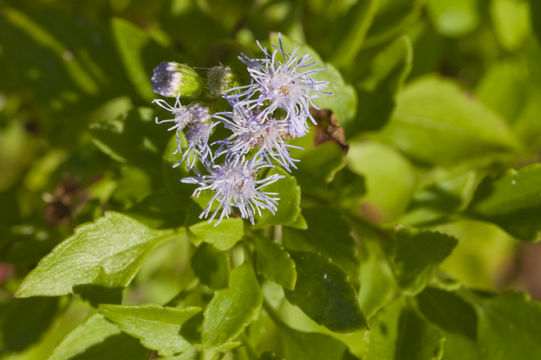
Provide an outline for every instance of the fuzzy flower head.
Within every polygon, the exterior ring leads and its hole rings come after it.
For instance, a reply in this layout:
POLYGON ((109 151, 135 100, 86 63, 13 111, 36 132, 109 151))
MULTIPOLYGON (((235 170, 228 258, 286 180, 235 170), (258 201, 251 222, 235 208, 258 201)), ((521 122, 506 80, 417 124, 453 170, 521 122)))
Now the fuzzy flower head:
POLYGON ((209 92, 211 96, 216 97, 220 97, 223 93, 232 88, 239 86, 230 66, 215 66, 209 69, 207 77, 207 87, 209 92))
POLYGON ((172 123, 172 125, 168 130, 176 130, 177 148, 174 153, 183 153, 181 160, 174 165, 175 167, 186 161, 188 169, 193 168, 197 160, 204 162, 213 157, 208 142, 213 129, 216 124, 211 121, 211 116, 208 108, 197 103, 183 106, 177 96, 174 106, 162 99, 157 99, 152 101, 171 113, 173 117, 169 119, 161 120, 156 119, 156 123, 172 123), (182 151, 182 133, 184 131, 186 140, 188 145, 184 153, 182 151))
POLYGON ((153 86, 154 92, 164 97, 195 96, 201 93, 203 85, 203 80, 194 69, 184 64, 180 64, 176 62, 162 62, 154 69, 151 81, 153 86))
POLYGON ((315 125, 316 123, 309 110, 311 106, 317 109, 312 101, 321 94, 331 94, 322 90, 329 84, 325 81, 315 81, 311 75, 326 69, 322 68, 306 69, 316 65, 308 53, 300 57, 296 56, 297 47, 289 54, 284 50, 280 34, 279 36, 279 47, 273 45, 273 50, 271 54, 258 43, 265 56, 261 59, 253 59, 243 54, 239 59, 245 63, 252 80, 252 84, 231 89, 226 97, 231 101, 236 102, 242 101, 251 108, 260 107, 265 107, 262 112, 263 116, 272 114, 278 109, 282 109, 286 114, 286 118, 289 122, 290 137, 303 137, 308 131, 308 125, 306 120, 310 119, 315 125))
POLYGON ((275 193, 261 191, 264 187, 282 178, 283 175, 275 174, 262 179, 257 179, 257 174, 261 168, 270 166, 261 160, 256 156, 248 161, 231 162, 227 161, 219 165, 212 165, 207 168, 208 175, 193 177, 183 178, 182 182, 200 185, 192 195, 197 198, 203 190, 214 190, 214 195, 199 217, 209 218, 209 222, 218 216, 218 220, 215 225, 219 224, 223 218, 229 218, 233 207, 238 209, 242 218, 250 220, 254 225, 254 214, 261 214, 262 209, 269 210, 273 215, 277 209, 278 198, 275 193), (218 204, 215 209, 212 208, 216 201, 218 204))
POLYGON ((234 106, 233 111, 215 115, 226 129, 230 130, 233 133, 227 138, 218 142, 226 150, 219 151, 218 156, 226 153, 226 158, 237 160, 248 153, 253 149, 257 147, 260 151, 260 155, 270 163, 269 157, 276 161, 287 170, 289 171, 290 167, 296 168, 294 163, 296 160, 291 158, 289 148, 298 147, 286 144, 285 139, 288 135, 288 122, 283 120, 279 120, 268 117, 261 117, 259 113, 245 107, 240 103, 234 106))

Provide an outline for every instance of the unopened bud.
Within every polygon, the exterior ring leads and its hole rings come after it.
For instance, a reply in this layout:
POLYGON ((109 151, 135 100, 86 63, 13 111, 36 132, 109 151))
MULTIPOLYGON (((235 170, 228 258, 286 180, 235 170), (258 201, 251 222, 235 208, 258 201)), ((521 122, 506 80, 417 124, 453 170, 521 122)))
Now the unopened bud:
POLYGON ((194 69, 184 64, 180 64, 175 62, 162 62, 154 69, 152 78, 151 79, 154 91, 156 93, 162 96, 169 97, 174 97, 178 96, 185 97, 197 96, 201 94, 204 82, 194 69))
POLYGON ((208 71, 207 84, 208 89, 210 94, 214 97, 218 97, 222 95, 222 93, 234 87, 239 86, 232 71, 230 67, 226 66, 214 66, 208 71))

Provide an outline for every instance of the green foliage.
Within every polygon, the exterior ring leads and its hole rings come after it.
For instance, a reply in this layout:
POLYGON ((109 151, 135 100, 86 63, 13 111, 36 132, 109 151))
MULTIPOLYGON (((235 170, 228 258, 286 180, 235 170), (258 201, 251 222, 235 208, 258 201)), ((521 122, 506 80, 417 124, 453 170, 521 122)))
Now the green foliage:
POLYGON ((110 212, 92 224, 83 225, 76 230, 74 235, 60 244, 48 255, 41 262, 24 280, 16 294, 18 297, 41 296, 55 296, 68 294, 73 291, 75 286, 94 285, 110 289, 124 287, 130 283, 149 251, 162 241, 178 235, 169 230, 160 231, 151 229, 121 214, 110 212))
POLYGON ((539 208, 541 204, 541 184, 539 180, 541 175, 541 166, 535 164, 523 168, 517 171, 512 169, 496 178, 487 178, 480 184, 467 211, 474 216, 493 222, 519 239, 527 241, 538 241, 541 229, 539 222, 539 208))
POLYGON ((496 114, 489 110, 481 103, 473 99, 469 99, 452 81, 431 77, 419 80, 410 85, 399 94, 393 119, 382 132, 382 137, 396 145, 399 149, 416 160, 431 164, 448 165, 468 159, 507 152, 515 150, 518 145, 507 124, 496 114))
POLYGON ((356 291, 343 271, 323 256, 308 252, 292 252, 292 257, 295 262, 297 271, 297 279, 294 290, 285 290, 286 296, 289 301, 300 308, 316 322, 336 332, 349 332, 360 329, 366 326, 366 321, 358 305, 356 291))
MULTIPOLYGON (((541 262, 537 244, 541 230, 541 1, 535 0, 336 0, 277 1, 267 0, 150 1, 118 0, 92 2, 9 0, 0 2, 0 351, 0 358, 8 360, 158 359, 167 360, 320 360, 476 360, 541 359, 541 297, 536 276, 541 262), (155 123, 172 115, 154 103, 152 71, 162 61, 182 62, 196 83, 181 105, 203 103, 213 113, 224 111, 228 103, 200 85, 207 82, 209 69, 218 65, 229 66, 239 86, 251 80, 239 56, 262 57, 256 39, 269 50, 278 45, 279 32, 286 51, 310 55, 317 66, 327 68, 314 74, 314 80, 329 81, 328 92, 313 99, 309 136, 289 140, 296 167, 286 171, 276 167, 262 170, 260 177, 276 174, 284 177, 263 189, 279 199, 276 211, 255 212, 254 225, 239 216, 236 206, 220 223, 199 217, 214 193, 207 190, 194 198, 195 185, 179 181, 193 173, 180 161, 188 146, 186 131, 168 131, 173 123, 155 123)), ((209 142, 222 139, 225 129, 216 125, 209 142)))
POLYGON ((191 266, 194 272, 201 282, 213 289, 222 289, 229 286, 230 267, 229 264, 230 260, 228 254, 217 249, 212 245, 208 243, 202 243, 193 254, 190 261, 191 266))
POLYGON ((68 334, 56 348, 49 359, 52 360, 63 360, 76 359, 87 360, 99 358, 107 360, 117 359, 120 357, 125 357, 136 360, 140 360, 147 359, 150 351, 141 346, 136 339, 125 334, 113 324, 107 321, 103 315, 99 314, 94 314, 78 327, 68 334))
POLYGON ((218 348, 228 344, 231 341, 253 320, 262 303, 262 296, 261 291, 253 270, 249 265, 241 265, 233 270, 231 274, 231 284, 229 289, 221 290, 217 291, 205 310, 201 333, 203 346, 208 349, 218 348))
POLYGON ((139 306, 105 305, 100 305, 100 313, 119 327, 125 333, 139 339, 144 346, 157 351, 162 355, 168 356, 185 351, 191 346, 189 342, 182 337, 181 332, 182 325, 196 314, 202 309, 195 307, 180 309, 165 307, 150 304, 139 306))
POLYGON ((457 244, 457 240, 453 237, 445 234, 429 231, 422 231, 405 228, 398 228, 394 234, 394 238, 395 242, 392 254, 392 264, 398 284, 406 294, 413 295, 422 291, 434 274, 439 264, 448 256, 457 244))

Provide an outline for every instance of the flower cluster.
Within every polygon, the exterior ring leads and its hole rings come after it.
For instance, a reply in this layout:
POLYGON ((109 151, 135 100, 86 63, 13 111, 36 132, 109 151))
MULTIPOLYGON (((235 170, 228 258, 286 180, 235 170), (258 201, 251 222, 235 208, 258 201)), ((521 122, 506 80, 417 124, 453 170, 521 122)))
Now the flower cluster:
POLYGON ((257 42, 265 57, 253 59, 243 54, 238 58, 246 65, 251 80, 249 85, 238 85, 230 68, 226 66, 216 66, 208 71, 206 94, 208 98, 216 98, 218 94, 228 102, 229 110, 211 113, 209 107, 196 102, 186 105, 181 104, 180 98, 198 93, 201 80, 195 71, 189 71, 186 65, 169 62, 161 63, 154 71, 152 82, 155 92, 163 96, 176 98, 173 105, 161 98, 152 101, 172 115, 170 119, 160 120, 156 119, 156 123, 171 123, 169 129, 176 132, 177 152, 183 155, 175 166, 185 163, 187 168, 195 172, 196 176, 180 179, 185 183, 198 185, 192 196, 197 197, 204 191, 213 191, 213 196, 201 214, 201 218, 217 219, 216 225, 224 218, 228 218, 234 209, 244 218, 254 223, 254 216, 265 209, 275 214, 279 199, 277 194, 262 190, 285 176, 277 174, 261 178, 262 169, 279 166, 290 172, 298 160, 291 158, 291 149, 295 147, 286 140, 305 136, 309 129, 309 122, 317 123, 310 113, 310 107, 318 108, 312 102, 321 94, 331 94, 323 90, 329 83, 314 80, 312 75, 325 68, 313 68, 316 64, 309 55, 296 56, 297 47, 290 54, 285 51, 279 34, 279 46, 273 45, 271 53, 257 42), (230 132, 229 136, 211 141, 211 136, 216 125, 221 125, 230 132), (189 89, 189 95, 182 89, 189 89))

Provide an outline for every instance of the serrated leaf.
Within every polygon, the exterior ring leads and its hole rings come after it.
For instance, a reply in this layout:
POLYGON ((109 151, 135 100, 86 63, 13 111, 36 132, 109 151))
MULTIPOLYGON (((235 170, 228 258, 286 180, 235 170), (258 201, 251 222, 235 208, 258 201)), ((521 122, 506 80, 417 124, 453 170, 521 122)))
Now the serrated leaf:
POLYGON ((494 295, 479 293, 475 293, 463 291, 461 294, 463 298, 475 307, 478 318, 477 336, 478 340, 478 347, 485 359, 497 360, 512 359, 533 359, 541 357, 541 334, 537 331, 541 316, 541 303, 531 300, 525 293, 510 292, 499 295, 494 295))
POLYGON ((137 306, 125 305, 100 305, 100 313, 119 327, 124 332, 140 340, 143 345, 149 349, 157 351, 164 356, 170 356, 184 351, 191 347, 190 342, 181 336, 180 332, 183 324, 188 320, 201 311, 201 308, 195 307, 191 307, 180 309, 149 304, 137 306))
POLYGON ((354 284, 357 284, 359 271, 358 260, 358 256, 354 239, 350 236, 350 227, 341 214, 329 208, 318 207, 304 209, 303 214, 308 226, 307 230, 283 229, 283 240, 287 249, 298 251, 309 251, 321 253, 332 259, 333 263, 341 268, 349 277, 354 284))
POLYGON ((255 246, 256 266, 257 272, 261 274, 267 279, 275 282, 288 289, 293 289, 295 285, 297 274, 295 268, 295 264, 290 255, 283 247, 270 239, 262 238, 256 238, 254 241, 255 246))
POLYGON ((458 242, 456 238, 442 233, 424 230, 418 230, 404 227, 400 227, 394 233, 394 237, 395 243, 393 251, 392 260, 393 270, 399 285, 406 294, 416 294, 423 290, 435 272, 437 267, 452 251, 458 242))
POLYGON ((274 216, 269 210, 263 210, 261 216, 256 216, 256 227, 260 228, 271 225, 286 225, 295 223, 301 213, 300 204, 301 192, 295 177, 289 174, 284 170, 280 168, 272 168, 267 175, 279 174, 285 176, 285 177, 265 187, 263 191, 277 193, 280 199, 278 203, 278 208, 274 216))
POLYGON ((431 164, 450 165, 461 161, 493 154, 499 154, 512 152, 518 148, 517 142, 504 120, 475 99, 462 92, 454 82, 435 77, 427 77, 414 82, 400 92, 397 99, 397 105, 391 121, 383 130, 381 135, 386 140, 391 142, 401 150, 414 159, 431 164))
POLYGON ((96 222, 82 225, 76 229, 74 235, 62 242, 40 261, 37 267, 29 273, 20 286, 16 294, 18 297, 41 296, 39 295, 54 296, 65 295, 71 293, 74 286, 90 284, 109 288, 124 287, 132 280, 149 251, 166 239, 177 235, 172 231, 165 231, 153 230, 126 216, 113 212, 107 212, 103 217, 99 218, 96 222))
MULTIPOLYGON (((318 98, 314 99, 314 104, 321 109, 330 109, 334 114, 339 123, 343 127, 353 120, 356 112, 357 100, 355 91, 351 85, 346 84, 339 71, 334 66, 329 63, 325 63, 315 51, 307 45, 300 44, 282 34, 282 42, 285 51, 289 53, 297 46, 296 56, 301 56, 305 54, 310 54, 319 67, 324 67, 327 69, 314 74, 313 79, 320 81, 329 81, 329 86, 323 90, 333 93, 333 95, 322 95, 318 98)), ((278 44, 278 33, 272 33, 270 39, 272 44, 278 44)))
POLYGON ((388 306, 382 309, 373 319, 370 323, 371 329, 367 334, 367 347, 363 354, 363 359, 408 360, 438 360, 442 359, 445 339, 440 331, 433 325, 427 322, 412 309, 405 305, 403 299, 398 299, 388 306))
POLYGON ((141 360, 147 360, 149 356, 150 351, 141 346, 138 340, 122 333, 118 327, 106 320, 104 316, 100 314, 95 314, 90 317, 82 324, 69 333, 56 348, 48 360, 116 360, 120 359, 141 360))
POLYGON ((498 177, 488 177, 481 183, 476 191, 473 199, 466 211, 467 215, 495 223, 510 234, 523 241, 534 241, 538 240, 541 229, 541 164, 533 164, 517 171, 512 169, 498 177))
POLYGON ((205 310, 202 328, 202 344, 205 349, 213 349, 221 347, 225 345, 239 335, 246 326, 253 320, 262 304, 263 298, 259 285, 253 270, 250 265, 245 264, 237 267, 231 272, 231 284, 229 289, 217 291, 205 310))
POLYGON ((192 269, 201 282, 211 288, 217 290, 229 287, 230 268, 229 264, 230 260, 229 256, 226 252, 217 250, 213 245, 206 243, 202 243, 196 250, 191 257, 190 262, 192 269))
POLYGON ((481 354, 477 340, 478 317, 473 306, 465 301, 456 293, 434 288, 427 288, 417 296, 418 307, 427 320, 439 327, 445 337, 445 354, 444 359, 453 360, 478 360, 487 359, 481 354))
POLYGON ((298 306, 302 311, 316 322, 336 332, 350 332, 366 328, 366 321, 359 306, 355 289, 343 271, 324 256, 309 252, 291 252, 291 256, 295 262, 297 271, 297 281, 294 290, 285 290, 286 298, 293 304, 298 306))

